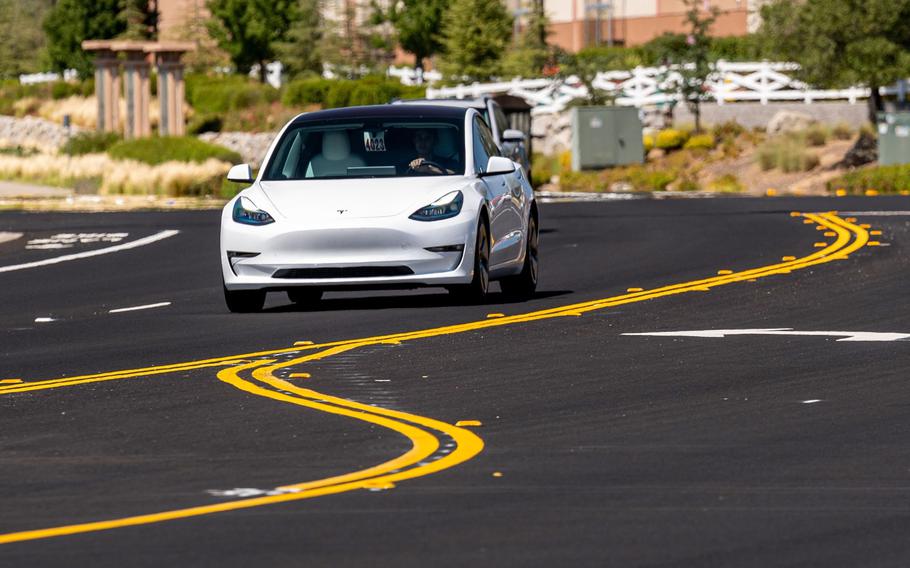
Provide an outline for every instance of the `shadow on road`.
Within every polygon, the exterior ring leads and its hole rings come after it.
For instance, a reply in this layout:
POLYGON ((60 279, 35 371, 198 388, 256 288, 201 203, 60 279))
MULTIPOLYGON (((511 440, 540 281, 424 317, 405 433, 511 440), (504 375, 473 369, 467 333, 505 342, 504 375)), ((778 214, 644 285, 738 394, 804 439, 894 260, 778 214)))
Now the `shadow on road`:
MULTIPOLYGON (((331 298, 323 299, 313 304, 301 305, 289 303, 268 308, 262 311, 268 313, 299 312, 319 312, 349 310, 373 310, 407 308, 426 308, 459 306, 463 304, 446 292, 431 294, 359 297, 331 298)), ((502 293, 491 293, 487 296, 487 300, 479 305, 498 305, 519 304, 532 300, 543 299, 571 294, 571 290, 538 291, 530 300, 513 299, 502 293)))

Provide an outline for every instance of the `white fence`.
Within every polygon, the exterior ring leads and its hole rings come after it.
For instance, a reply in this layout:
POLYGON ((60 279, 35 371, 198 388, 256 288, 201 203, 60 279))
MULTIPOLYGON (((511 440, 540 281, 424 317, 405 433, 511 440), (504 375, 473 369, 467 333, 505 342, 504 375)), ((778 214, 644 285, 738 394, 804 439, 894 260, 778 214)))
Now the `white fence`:
MULTIPOLYGON (((852 104, 869 97, 870 89, 857 87, 840 90, 816 90, 789 75, 800 67, 793 63, 758 62, 736 63, 719 61, 706 86, 709 99, 721 104, 746 101, 766 104, 772 101, 800 101, 807 104, 821 100, 845 100, 852 104)), ((587 89, 576 76, 565 80, 549 79, 516 79, 512 81, 464 85, 427 89, 428 98, 456 98, 477 97, 487 94, 509 94, 521 97, 535 106, 534 114, 561 111, 573 100, 587 96, 587 89)), ((677 102, 679 97, 676 85, 680 79, 680 74, 671 67, 637 68, 630 71, 611 71, 598 73, 591 85, 615 98, 617 105, 639 107, 677 102)))

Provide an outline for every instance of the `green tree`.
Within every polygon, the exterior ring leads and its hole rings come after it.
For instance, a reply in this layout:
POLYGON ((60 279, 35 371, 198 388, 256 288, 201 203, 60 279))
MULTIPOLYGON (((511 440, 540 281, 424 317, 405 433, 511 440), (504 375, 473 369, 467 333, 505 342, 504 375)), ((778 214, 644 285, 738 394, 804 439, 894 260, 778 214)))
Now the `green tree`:
POLYGON ((123 5, 121 12, 121 17, 126 23, 126 30, 121 35, 122 38, 136 40, 151 40, 157 37, 158 14, 157 3, 153 0, 121 0, 123 5))
POLYGON ((208 26, 211 35, 222 49, 227 52, 238 73, 247 74, 255 63, 259 65, 260 81, 265 82, 267 74, 266 64, 275 59, 277 44, 286 39, 295 9, 294 0, 208 0, 207 6, 212 16, 208 26))
POLYGON ((285 41, 278 42, 276 51, 288 75, 293 76, 299 75, 307 72, 321 74, 322 70, 322 62, 321 45, 323 37, 323 21, 321 15, 319 0, 298 0, 285 41))
POLYGON ((20 74, 40 71, 42 53, 45 49, 45 38, 41 28, 41 23, 51 4, 50 0, 27 2, 23 0, 0 0, 0 77, 14 77, 20 74))
POLYGON ((424 61, 442 50, 443 40, 440 30, 445 12, 451 0, 403 0, 399 2, 394 2, 384 11, 375 0, 372 4, 374 12, 374 23, 390 22, 395 29, 398 42, 401 48, 415 56, 415 68, 424 69, 424 61))
POLYGON ((709 98, 707 83, 710 76, 714 71, 714 59, 711 49, 710 29, 720 12, 715 6, 708 10, 703 9, 704 4, 703 0, 683 0, 687 8, 686 20, 689 30, 684 46, 674 53, 670 54, 670 60, 677 65, 677 71, 680 77, 676 85, 680 96, 694 116, 696 132, 701 132, 701 103, 709 98))
POLYGON ((516 46, 508 51, 504 57, 502 65, 504 75, 514 77, 518 76, 527 77, 539 76, 549 64, 553 63, 555 56, 555 50, 548 44, 549 30, 549 21, 544 9, 543 0, 534 0, 529 13, 528 23, 519 38, 516 46))
POLYGON ((43 27, 46 34, 48 60, 54 70, 61 71, 68 68, 76 69, 82 77, 92 76, 93 68, 91 57, 81 48, 81 41, 89 39, 112 39, 127 31, 127 25, 122 13, 122 0, 59 0, 48 13, 43 22, 43 27))
POLYGON ((488 80, 501 73, 501 60, 510 43, 512 32, 512 19, 502 2, 486 0, 453 0, 443 19, 444 54, 440 67, 444 73, 457 79, 488 80))
POLYGON ((800 3, 778 0, 762 9, 763 25, 760 33, 781 58, 800 63, 800 78, 812 85, 825 88, 840 88, 863 84, 871 88, 870 107, 870 120, 875 121, 876 115, 883 107, 879 87, 891 84, 910 75, 910 0, 810 0, 800 3))

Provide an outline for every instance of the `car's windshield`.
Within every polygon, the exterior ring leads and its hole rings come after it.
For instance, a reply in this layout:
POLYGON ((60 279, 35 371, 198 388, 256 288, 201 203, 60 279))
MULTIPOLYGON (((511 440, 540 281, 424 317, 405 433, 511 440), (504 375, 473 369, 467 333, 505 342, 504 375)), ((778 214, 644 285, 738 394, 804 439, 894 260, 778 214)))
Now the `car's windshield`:
POLYGON ((394 118, 357 121, 323 121, 305 122, 293 125, 286 130, 265 169, 264 180, 289 180, 454 175, 462 175, 465 171, 463 126, 462 122, 443 119, 422 119, 394 118))

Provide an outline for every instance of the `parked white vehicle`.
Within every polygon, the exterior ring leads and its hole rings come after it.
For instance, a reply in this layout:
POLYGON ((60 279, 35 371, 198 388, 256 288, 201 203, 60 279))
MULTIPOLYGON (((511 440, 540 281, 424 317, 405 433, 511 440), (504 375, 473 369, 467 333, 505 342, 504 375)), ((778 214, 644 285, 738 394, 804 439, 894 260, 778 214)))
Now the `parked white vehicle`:
POLYGON ((248 164, 234 166, 227 176, 230 181, 251 183, 224 207, 220 246, 225 299, 231 312, 260 311, 268 291, 285 291, 293 302, 304 304, 318 301, 326 290, 444 287, 464 301, 481 301, 488 292, 490 281, 499 279, 503 293, 526 298, 536 290, 538 275, 538 211, 531 186, 518 165, 501 155, 489 129, 475 109, 411 105, 384 105, 338 109, 302 114, 290 121, 274 141, 255 180, 248 164))

